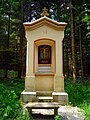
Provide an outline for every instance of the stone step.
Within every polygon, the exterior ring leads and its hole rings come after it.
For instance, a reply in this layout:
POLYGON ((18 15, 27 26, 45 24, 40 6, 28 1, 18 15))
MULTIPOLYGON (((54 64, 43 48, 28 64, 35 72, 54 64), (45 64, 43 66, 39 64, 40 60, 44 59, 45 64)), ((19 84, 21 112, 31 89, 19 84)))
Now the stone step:
POLYGON ((42 97, 46 96, 50 96, 51 98, 52 94, 52 91, 36 91, 36 96, 44 96, 42 97))
POLYGON ((41 97, 43 96, 38 96, 37 98, 39 103, 40 102, 52 102, 53 101, 53 97, 47 96, 45 96, 41 97))

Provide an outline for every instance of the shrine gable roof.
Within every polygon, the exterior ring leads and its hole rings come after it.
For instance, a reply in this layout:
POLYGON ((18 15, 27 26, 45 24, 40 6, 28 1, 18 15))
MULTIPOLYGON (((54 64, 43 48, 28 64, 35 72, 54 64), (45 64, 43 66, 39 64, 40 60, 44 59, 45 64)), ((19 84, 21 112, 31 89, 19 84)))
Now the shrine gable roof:
POLYGON ((42 26, 47 26, 53 29, 58 30, 64 30, 67 23, 63 22, 58 22, 49 18, 45 16, 43 17, 42 17, 36 20, 31 22, 27 22, 23 23, 23 24, 25 28, 25 29, 30 30, 34 30, 42 26))

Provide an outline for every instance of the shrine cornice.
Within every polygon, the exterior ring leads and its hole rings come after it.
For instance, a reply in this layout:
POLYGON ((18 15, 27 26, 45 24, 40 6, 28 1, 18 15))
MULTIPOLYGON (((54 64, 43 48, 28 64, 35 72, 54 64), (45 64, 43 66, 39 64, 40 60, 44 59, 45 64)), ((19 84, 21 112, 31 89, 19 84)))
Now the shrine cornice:
POLYGON ((63 31, 64 30, 66 25, 68 24, 64 22, 58 22, 49 18, 45 16, 43 17, 42 17, 36 20, 31 22, 27 22, 23 23, 24 26, 26 30, 34 30, 38 28, 43 26, 47 26, 58 31, 63 31))

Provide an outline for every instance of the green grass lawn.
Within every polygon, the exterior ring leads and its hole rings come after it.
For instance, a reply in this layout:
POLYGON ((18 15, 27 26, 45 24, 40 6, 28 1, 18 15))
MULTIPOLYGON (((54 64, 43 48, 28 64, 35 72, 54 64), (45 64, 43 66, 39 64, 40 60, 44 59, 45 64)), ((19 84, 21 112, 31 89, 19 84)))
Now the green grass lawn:
MULTIPOLYGON (((0 120, 29 120, 30 118, 28 116, 27 112, 23 115, 22 116, 22 112, 21 112, 23 108, 22 107, 20 97, 21 92, 24 90, 24 81, 25 83, 24 79, 20 79, 10 78, 6 80, 0 79, 0 120), (21 114, 18 114, 19 113, 21 114), (16 117, 17 116, 19 117, 16 117)), ((73 81, 71 80, 65 80, 65 91, 68 93, 69 97, 69 103, 73 105, 73 106, 77 106, 84 110, 86 115, 86 119, 84 120, 90 120, 90 82, 77 83, 73 83, 73 81)))

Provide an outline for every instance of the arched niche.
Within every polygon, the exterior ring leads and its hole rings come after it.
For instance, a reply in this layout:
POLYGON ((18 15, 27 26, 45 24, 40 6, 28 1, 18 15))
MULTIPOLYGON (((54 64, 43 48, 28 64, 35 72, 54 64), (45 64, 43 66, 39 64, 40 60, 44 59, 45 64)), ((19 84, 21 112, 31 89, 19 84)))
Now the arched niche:
POLYGON ((55 74, 56 60, 56 58, 55 49, 56 51, 55 46, 55 41, 50 39, 44 38, 43 39, 39 39, 34 41, 34 73, 37 74, 41 74, 46 73, 47 75, 51 73, 51 74, 55 74))

